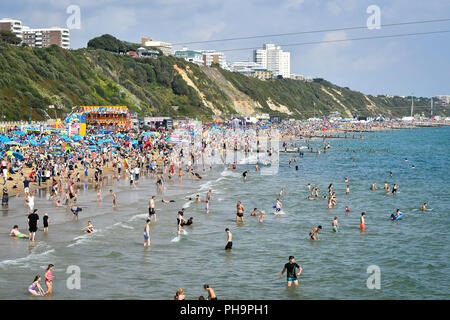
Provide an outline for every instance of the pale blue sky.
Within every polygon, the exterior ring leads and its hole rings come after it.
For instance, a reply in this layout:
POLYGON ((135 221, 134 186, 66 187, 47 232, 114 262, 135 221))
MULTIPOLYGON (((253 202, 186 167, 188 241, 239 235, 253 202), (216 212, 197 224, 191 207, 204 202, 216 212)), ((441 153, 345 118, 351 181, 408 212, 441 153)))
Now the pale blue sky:
MULTIPOLYGON (((369 15, 365 12, 369 5, 378 5, 381 9, 381 24, 445 18, 450 18, 450 0, 333 0, 329 1, 321 0, 154 0, 18 0, 11 2, 2 1, 0 5, 0 16, 21 19, 24 25, 35 27, 66 26, 67 17, 66 8, 70 5, 78 5, 81 10, 81 30, 71 29, 71 48, 86 47, 88 39, 107 33, 131 42, 140 42, 141 35, 174 43, 228 38, 235 37, 360 26, 364 26, 369 15)), ((423 96, 433 96, 441 94, 450 94, 450 33, 397 38, 287 47, 283 48, 291 53, 291 73, 321 77, 339 85, 370 94, 391 94, 423 96)), ((226 49, 258 47, 266 42, 282 44, 405 33, 450 30, 450 21, 436 23, 382 28, 378 30, 355 30, 269 38, 190 45, 195 49, 226 49)), ((252 57, 252 50, 225 52, 229 61, 247 60, 252 57)))

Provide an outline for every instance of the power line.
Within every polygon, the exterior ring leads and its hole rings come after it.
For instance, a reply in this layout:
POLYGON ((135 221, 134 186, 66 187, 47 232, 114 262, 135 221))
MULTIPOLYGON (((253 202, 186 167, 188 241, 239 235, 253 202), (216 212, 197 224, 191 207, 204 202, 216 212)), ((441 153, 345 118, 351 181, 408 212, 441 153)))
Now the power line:
MULTIPOLYGON (((310 42, 295 43, 287 44, 281 44, 278 46, 286 47, 317 44, 331 43, 351 41, 366 40, 386 38, 391 38, 411 36, 421 35, 434 34, 446 33, 450 32, 450 30, 443 30, 439 31, 435 31, 415 33, 410 33, 390 35, 376 36, 370 37, 350 38, 346 39, 326 40, 310 42)), ((259 47, 250 47, 246 48, 242 48, 228 49, 218 50, 224 52, 233 51, 237 51, 250 50, 259 49, 259 47)))
MULTIPOLYGON (((307 34, 319 33, 337 31, 365 29, 368 27, 366 26, 358 26, 356 27, 348 27, 328 29, 315 30, 307 31, 286 33, 272 34, 261 35, 241 37, 229 38, 212 40, 198 41, 175 43, 173 44, 174 46, 179 45, 183 45, 203 43, 221 42, 228 41, 245 40, 258 38, 271 37, 277 37, 294 35, 307 34)), ((420 24, 440 22, 450 21, 449 17, 444 19, 423 20, 417 21, 408 22, 385 24, 379 26, 381 27, 388 27, 405 25, 420 24)))

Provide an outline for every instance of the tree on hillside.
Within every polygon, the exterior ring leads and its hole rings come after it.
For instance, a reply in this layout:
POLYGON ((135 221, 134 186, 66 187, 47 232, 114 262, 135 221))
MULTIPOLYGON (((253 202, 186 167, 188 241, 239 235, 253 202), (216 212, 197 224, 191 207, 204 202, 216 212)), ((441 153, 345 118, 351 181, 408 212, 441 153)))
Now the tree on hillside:
POLYGON ((16 36, 16 35, 9 31, 4 30, 0 30, 0 42, 6 43, 9 44, 17 45, 21 43, 21 39, 16 36))
POLYGON ((102 49, 104 50, 118 53, 123 52, 127 52, 129 49, 128 45, 122 41, 121 41, 113 36, 108 34, 104 34, 104 35, 92 39, 88 41, 87 47, 91 49, 102 49))

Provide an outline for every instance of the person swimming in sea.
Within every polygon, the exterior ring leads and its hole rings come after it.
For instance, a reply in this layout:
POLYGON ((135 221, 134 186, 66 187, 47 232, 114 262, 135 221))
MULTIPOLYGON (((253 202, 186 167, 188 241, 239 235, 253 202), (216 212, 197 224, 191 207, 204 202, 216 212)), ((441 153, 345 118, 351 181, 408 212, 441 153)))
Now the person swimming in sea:
POLYGON ((392 194, 396 194, 398 190, 398 185, 396 184, 394 184, 391 192, 392 194))
POLYGON ((256 216, 257 214, 257 208, 253 208, 255 209, 250 213, 250 216, 256 216))
POLYGON ((377 190, 376 183, 377 182, 373 182, 370 189, 373 191, 377 190))
POLYGON ((396 219, 402 214, 404 214, 399 210, 401 209, 397 209, 395 214, 392 214, 391 217, 394 221, 396 219))
POLYGON ((421 211, 425 212, 426 210, 427 212, 427 203, 424 203, 421 208, 421 211))
POLYGON ((189 226, 193 224, 193 219, 195 218, 191 217, 185 222, 183 221, 181 222, 181 226, 189 226))

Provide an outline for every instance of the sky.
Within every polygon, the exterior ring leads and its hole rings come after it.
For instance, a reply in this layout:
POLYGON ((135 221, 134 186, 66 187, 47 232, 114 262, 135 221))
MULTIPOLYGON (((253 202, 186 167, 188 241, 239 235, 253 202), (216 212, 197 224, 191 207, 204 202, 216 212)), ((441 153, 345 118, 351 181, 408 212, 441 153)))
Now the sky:
MULTIPOLYGON (((382 25, 396 23, 450 18, 450 1, 445 0, 296 0, 82 0, 18 0, 0 2, 0 16, 22 20, 23 25, 34 27, 67 26, 67 21, 73 25, 74 20, 69 18, 74 11, 66 12, 69 6, 74 5, 80 8, 80 29, 71 29, 71 49, 84 48, 90 39, 108 33, 122 40, 140 43, 141 36, 176 44, 184 42, 213 40, 240 37, 355 27, 365 27, 372 13, 367 13, 368 6, 374 5, 380 7, 381 29, 342 30, 285 36, 195 44, 187 45, 192 49, 207 49, 224 50, 261 47, 265 43, 274 43, 291 52, 291 73, 323 78, 338 85, 372 95, 385 94, 409 95, 428 97, 439 95, 450 95, 450 33, 433 34, 404 37, 290 46, 288 44, 435 31, 450 30, 450 21, 389 27, 382 25)), ((252 60, 252 50, 223 51, 231 62, 252 60)), ((183 45, 173 46, 181 49, 183 45)))

